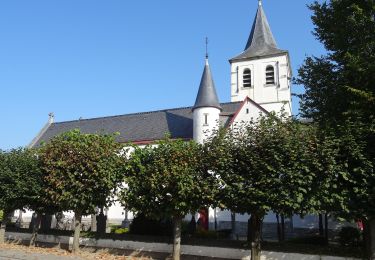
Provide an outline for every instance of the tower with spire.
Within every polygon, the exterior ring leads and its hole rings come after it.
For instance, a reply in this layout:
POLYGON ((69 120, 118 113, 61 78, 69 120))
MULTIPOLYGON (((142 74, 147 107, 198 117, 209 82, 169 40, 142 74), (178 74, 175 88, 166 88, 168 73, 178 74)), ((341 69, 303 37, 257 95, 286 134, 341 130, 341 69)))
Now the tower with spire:
POLYGON ((208 59, 208 54, 206 53, 205 65, 198 92, 195 103, 193 107, 193 138, 197 143, 203 143, 207 138, 214 130, 218 128, 220 116, 221 108, 217 94, 208 59))
POLYGON ((289 55, 288 51, 279 49, 271 30, 261 2, 263 1, 259 0, 258 4, 258 8, 246 46, 243 52, 230 60, 231 68, 231 102, 241 101, 248 97, 260 105, 268 111, 277 113, 283 110, 288 116, 292 115, 290 82, 292 74, 289 55))

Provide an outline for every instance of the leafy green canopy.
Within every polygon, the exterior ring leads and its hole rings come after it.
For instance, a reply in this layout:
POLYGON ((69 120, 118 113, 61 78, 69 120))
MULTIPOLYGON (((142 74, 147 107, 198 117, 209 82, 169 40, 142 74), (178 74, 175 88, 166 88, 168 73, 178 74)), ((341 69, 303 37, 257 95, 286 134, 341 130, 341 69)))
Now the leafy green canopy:
POLYGON ((374 157, 371 157, 370 149, 374 150, 374 147, 369 148, 369 137, 374 136, 375 130, 375 123, 370 130, 368 125, 360 122, 353 123, 348 121, 345 125, 338 126, 334 131, 337 137, 336 142, 339 150, 337 160, 341 166, 341 170, 337 175, 336 183, 340 192, 344 203, 340 215, 350 220, 365 219, 372 219, 375 215, 375 188, 374 157))
POLYGON ((309 7, 313 12, 312 20, 315 26, 314 34, 327 50, 329 54, 319 57, 308 57, 299 71, 296 83, 303 85, 306 91, 301 96, 301 115, 313 119, 320 127, 322 132, 336 143, 337 151, 337 163, 341 165, 332 186, 340 191, 335 193, 341 202, 339 213, 343 213, 348 218, 368 218, 374 215, 374 188, 375 177, 373 171, 375 163, 375 113, 375 2, 371 0, 337 0, 333 1, 315 2, 309 7))
POLYGON ((312 195, 319 191, 320 186, 314 186, 318 181, 327 184, 328 173, 323 175, 323 169, 317 173, 316 169, 324 166, 320 165, 329 162, 317 160, 317 154, 319 150, 317 138, 314 128, 283 118, 282 120, 273 115, 260 117, 258 121, 253 121, 245 125, 239 125, 230 130, 225 130, 212 138, 208 146, 214 163, 214 171, 218 174, 221 184, 221 191, 218 198, 222 203, 221 207, 240 213, 248 213, 263 216, 271 210, 277 213, 286 215, 299 214, 303 215, 309 212, 318 211, 317 197, 312 195))
POLYGON ((316 2, 309 6, 313 13, 312 19, 315 26, 314 34, 328 51, 327 55, 320 57, 308 57, 303 66, 299 69, 299 73, 296 83, 304 85, 306 92, 301 96, 301 111, 303 116, 315 119, 318 123, 334 124, 344 119, 348 116, 360 116, 365 120, 374 116, 375 102, 375 2, 371 0, 338 0, 320 3, 316 2))
POLYGON ((156 146, 147 146, 143 148, 138 147, 134 147, 134 151, 131 155, 127 168, 125 181, 126 183, 119 196, 124 206, 136 212, 140 212, 152 218, 160 218, 169 217, 180 218, 191 212, 195 212, 203 206, 208 206, 213 202, 215 189, 215 177, 207 171, 204 161, 204 156, 201 146, 193 141, 187 142, 180 140, 172 140, 168 139, 159 142, 156 146))
POLYGON ((39 200, 43 193, 42 179, 42 175, 38 160, 35 151, 27 149, 20 148, 18 149, 14 149, 7 152, 3 151, 0 151, 0 207, 3 211, 8 213, 17 209, 30 208, 39 200))
POLYGON ((97 206, 104 207, 110 205, 117 186, 122 177, 122 146, 116 142, 113 135, 84 134, 77 130, 64 133, 51 139, 50 142, 41 147, 39 154, 44 173, 44 177, 47 184, 46 191, 46 195, 64 210, 72 210, 81 214, 93 214, 97 206))

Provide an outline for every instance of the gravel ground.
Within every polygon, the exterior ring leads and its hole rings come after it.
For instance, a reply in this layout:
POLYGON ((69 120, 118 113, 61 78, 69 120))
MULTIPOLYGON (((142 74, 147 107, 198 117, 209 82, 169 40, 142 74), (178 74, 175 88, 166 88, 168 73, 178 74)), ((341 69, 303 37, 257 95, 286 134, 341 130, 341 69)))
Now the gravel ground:
MULTIPOLYGON (((12 243, 8 243, 6 244, 0 245, 0 260, 170 260, 171 258, 169 254, 131 251, 127 250, 106 249, 86 248, 81 248, 81 251, 77 254, 73 254, 64 247, 64 245, 61 245, 62 249, 58 246, 49 244, 38 244, 38 247, 30 247, 23 245, 12 243)), ((227 259, 212 258, 208 257, 190 256, 182 255, 181 260, 225 260, 227 259)))
POLYGON ((100 250, 95 252, 89 252, 93 250, 83 250, 78 254, 73 254, 66 250, 56 248, 36 247, 34 248, 20 245, 12 244, 5 244, 0 246, 0 260, 95 260, 93 259, 102 260, 115 260, 132 259, 136 260, 145 259, 153 259, 151 258, 147 258, 127 256, 123 256, 115 255, 111 254, 104 250, 100 250))

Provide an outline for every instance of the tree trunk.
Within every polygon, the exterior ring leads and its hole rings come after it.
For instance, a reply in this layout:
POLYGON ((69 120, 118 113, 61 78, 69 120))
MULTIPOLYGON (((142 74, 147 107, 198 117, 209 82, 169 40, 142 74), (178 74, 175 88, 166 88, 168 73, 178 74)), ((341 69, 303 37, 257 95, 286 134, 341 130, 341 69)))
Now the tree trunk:
POLYGON ((37 237, 41 222, 41 215, 43 214, 36 212, 36 216, 34 222, 32 226, 32 235, 30 241, 29 246, 35 246, 37 237))
POLYGON ((5 243, 5 236, 6 226, 9 220, 9 213, 8 213, 4 211, 3 212, 3 220, 1 221, 0 228, 0 245, 5 243))
POLYGON ((371 230, 375 228, 375 224, 373 219, 372 222, 372 226, 371 224, 371 220, 365 219, 362 220, 363 224, 363 234, 364 246, 364 250, 366 255, 366 259, 374 260, 375 259, 374 255, 374 251, 373 246, 374 248, 375 241, 373 241, 375 237, 374 231, 371 230))
POLYGON ((174 220, 174 232, 173 251, 173 260, 180 260, 181 250, 181 228, 182 218, 180 217, 175 217, 174 220))
POLYGON ((368 226, 369 242, 369 246, 368 255, 370 256, 369 259, 374 260, 375 260, 375 218, 371 218, 368 222, 368 226))
POLYGON ((252 228, 251 235, 251 260, 260 260, 261 254, 261 234, 262 218, 259 216, 255 214, 251 214, 251 230, 252 228))
POLYGON ((281 234, 280 219, 278 214, 276 214, 277 224, 277 231, 278 241, 281 242, 282 240, 281 234))
POLYGON ((237 239, 236 234, 236 213, 232 212, 231 213, 231 238, 232 240, 236 240, 237 239))
POLYGON ((282 242, 285 241, 285 219, 284 215, 281 215, 281 240, 282 242))
POLYGON ((325 223, 325 237, 324 235, 325 240, 325 244, 328 245, 329 243, 329 235, 328 220, 328 213, 325 213, 325 218, 324 223, 325 221, 324 225, 325 223))
POLYGON ((73 245, 72 251, 73 253, 77 253, 79 250, 79 243, 81 227, 82 214, 79 212, 75 212, 75 223, 73 245))
POLYGON ((323 221, 323 215, 321 214, 319 214, 319 234, 322 238, 324 236, 324 232, 323 221))

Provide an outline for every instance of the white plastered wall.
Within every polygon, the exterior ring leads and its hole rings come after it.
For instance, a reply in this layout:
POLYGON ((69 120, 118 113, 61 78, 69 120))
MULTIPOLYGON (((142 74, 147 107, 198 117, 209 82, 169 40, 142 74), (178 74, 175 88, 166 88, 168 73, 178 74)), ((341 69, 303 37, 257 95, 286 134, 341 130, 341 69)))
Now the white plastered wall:
POLYGON ((193 114, 193 136, 194 140, 198 143, 203 143, 208 137, 212 135, 213 131, 218 128, 219 124, 220 111, 218 108, 210 107, 201 107, 203 108, 198 108, 194 109, 193 114), (206 120, 206 116, 207 118, 207 123, 206 120))
POLYGON ((287 54, 281 54, 283 55, 235 62, 231 64, 231 100, 232 102, 244 100, 247 96, 259 104, 268 111, 279 113, 284 108, 285 112, 288 116, 292 116, 290 83, 291 73, 289 59, 287 54), (271 64, 275 69, 275 84, 270 85, 266 85, 266 67, 271 64), (246 68, 251 70, 251 87, 243 87, 243 72, 246 68))

